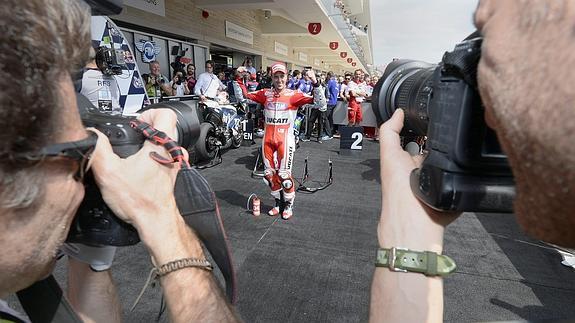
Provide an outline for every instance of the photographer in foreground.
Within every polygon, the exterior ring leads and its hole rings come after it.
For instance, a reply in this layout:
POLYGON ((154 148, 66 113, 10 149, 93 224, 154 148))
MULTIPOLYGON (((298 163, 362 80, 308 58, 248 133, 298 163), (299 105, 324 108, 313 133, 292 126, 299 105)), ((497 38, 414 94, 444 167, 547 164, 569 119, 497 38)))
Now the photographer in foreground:
MULTIPOLYGON (((172 261, 189 258, 205 259, 199 240, 180 215, 174 197, 174 184, 178 169, 172 165, 161 165, 149 157, 152 151, 166 157, 166 150, 147 141, 140 151, 124 160, 114 154, 106 136, 95 130, 86 131, 80 121, 71 75, 86 64, 89 57, 90 37, 90 9, 82 2, 75 0, 33 0, 25 1, 7 0, 2 3, 0 19, 6 31, 0 36, 2 71, 5 76, 1 94, 0 123, 3 130, 0 143, 0 246, 4 253, 0 265, 0 298, 24 288, 50 274, 54 265, 56 252, 66 238, 72 220, 84 195, 83 179, 86 172, 91 168, 107 205, 123 220, 132 224, 148 249, 157 268, 172 261), (12 93, 15 87, 25 95, 16 96, 12 93), (97 134, 97 145, 92 132, 97 134)), ((205 321, 236 321, 232 310, 225 300, 210 271, 197 267, 188 267, 171 271, 160 278, 171 319, 178 322, 205 321)), ((173 137, 175 133, 176 115, 164 110, 153 110, 141 115, 140 119, 173 137)), ((87 297, 106 297, 97 293, 106 289, 92 285, 94 294, 87 293, 87 297)), ((7 310, 0 300, 0 318, 8 317, 7 310)), ((94 317, 89 313, 82 313, 82 318, 94 317)), ((91 308, 95 311, 107 309, 91 308)))
MULTIPOLYGON (((485 119, 496 132, 500 143, 507 156, 515 178, 516 194, 514 209, 518 222, 526 232, 536 238, 567 247, 575 247, 575 149, 571 141, 575 132, 575 110, 571 107, 575 97, 573 85, 575 74, 567 67, 575 65, 575 40, 572 34, 572 22, 575 17, 574 1, 533 1, 481 1, 475 14, 475 24, 484 37, 478 69, 478 82, 480 94, 486 110, 485 119)), ((380 248, 399 247, 422 251, 442 252, 444 229, 456 216, 436 213, 423 206, 412 193, 409 180, 411 171, 420 165, 421 159, 412 157, 401 149, 399 134, 403 126, 405 112, 398 110, 381 128, 381 149, 382 209, 378 232, 380 248)), ((371 321, 410 322, 441 322, 443 318, 443 287, 441 278, 417 273, 394 272, 387 268, 377 267, 373 278, 370 317, 371 321)))

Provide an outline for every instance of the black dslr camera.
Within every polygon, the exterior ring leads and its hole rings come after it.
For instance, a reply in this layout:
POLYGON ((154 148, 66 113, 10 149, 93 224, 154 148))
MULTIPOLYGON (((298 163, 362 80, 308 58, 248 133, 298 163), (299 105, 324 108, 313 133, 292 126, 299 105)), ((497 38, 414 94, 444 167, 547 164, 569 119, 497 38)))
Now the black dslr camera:
POLYGON ((98 69, 105 75, 111 76, 116 75, 121 75, 124 69, 127 69, 125 62, 124 57, 123 51, 111 48, 104 46, 100 46, 102 47, 97 48, 95 58, 98 69))
POLYGON ((384 74, 375 86, 372 99, 372 106, 379 125, 388 120, 396 109, 401 107, 405 112, 405 122, 401 135, 406 137, 427 136, 426 149, 428 154, 420 168, 413 171, 410 179, 412 191, 423 202, 434 209, 442 211, 493 212, 511 212, 515 191, 514 180, 506 156, 501 149, 494 131, 485 124, 483 107, 477 88, 477 67, 481 51, 482 38, 472 36, 457 45, 453 51, 445 53, 440 63, 436 65, 418 61, 400 59, 392 62, 387 66, 384 74))
MULTIPOLYGON (((97 246, 102 245, 125 246, 138 243, 140 239, 135 228, 117 218, 105 203, 90 171, 84 177, 85 196, 74 219, 67 238, 66 242, 80 243, 97 246)), ((101 112, 83 95, 76 93, 78 107, 84 126, 96 128, 108 137, 115 153, 121 157, 125 158, 139 151, 146 140, 142 134, 130 126, 130 121, 135 118, 109 114, 101 112)), ((164 108, 173 110, 177 116, 177 138, 173 138, 184 148, 192 147, 199 137, 201 116, 197 107, 197 101, 170 101, 147 106, 144 110, 164 108)), ((105 47, 99 47, 96 53, 96 59, 98 67, 104 74, 115 75, 121 74, 124 68, 123 51, 114 49, 113 37, 111 37, 111 48, 105 47)), ((122 0, 85 0, 92 7, 92 15, 110 15, 119 14, 122 10, 123 4, 122 0)), ((81 88, 82 74, 73 75, 77 90, 81 88)), ((111 30, 111 26, 107 24, 106 29, 111 30)))
MULTIPOLYGON (((74 219, 68 235, 67 242, 81 243, 89 245, 103 245, 124 246, 136 244, 140 241, 137 231, 130 225, 117 218, 105 203, 90 171, 84 179, 85 191, 85 196, 74 219)), ((145 140, 144 136, 130 126, 130 122, 134 118, 107 114, 99 111, 81 94, 77 94, 78 105, 83 123, 86 127, 93 127, 107 135, 115 153, 121 157, 125 158, 139 151, 145 140)), ((200 120, 199 110, 196 106, 197 101, 169 101, 148 106, 146 109, 154 109, 165 108, 173 110, 177 116, 177 140, 179 145, 185 148, 193 146, 200 134, 200 120)))

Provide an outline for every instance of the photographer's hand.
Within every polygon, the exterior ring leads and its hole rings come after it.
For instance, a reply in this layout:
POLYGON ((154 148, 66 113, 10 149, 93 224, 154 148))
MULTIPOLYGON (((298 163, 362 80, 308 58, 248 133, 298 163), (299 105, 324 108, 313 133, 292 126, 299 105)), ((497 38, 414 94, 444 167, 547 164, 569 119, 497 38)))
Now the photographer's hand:
MULTIPOLYGON (((130 223, 137 229, 140 237, 150 252, 157 268, 171 261, 186 258, 205 258, 198 238, 192 230, 186 225, 177 208, 174 196, 174 185, 179 168, 176 164, 161 165, 150 157, 151 151, 170 158, 164 148, 147 141, 139 152, 124 159, 114 154, 107 137, 95 129, 99 137, 98 144, 92 158, 94 175, 106 203, 121 219, 130 223)), ((234 317, 211 273, 200 268, 184 268, 163 276, 161 282, 172 320, 178 322, 203 321, 235 321, 234 317)), ((170 137, 175 138, 176 130, 176 115, 172 110, 152 109, 142 114, 139 119, 166 133, 170 137)))
MULTIPOLYGON (((457 216, 451 215, 439 214, 423 206, 412 193, 409 182, 410 172, 421 164, 422 156, 411 156, 401 148, 399 134, 403 126, 404 118, 403 110, 397 109, 391 119, 380 127, 380 151, 382 194, 382 208, 380 221, 378 227, 378 240, 381 248, 399 247, 419 251, 427 251, 442 252, 444 227, 457 216)), ((418 273, 406 273, 392 272, 388 268, 376 267, 374 275, 370 311, 370 320, 375 322, 382 321, 401 321, 412 322, 435 321, 441 322, 443 313, 442 280, 436 277, 428 277, 418 273)))
POLYGON ((443 233, 444 227, 456 218, 452 215, 436 212, 422 204, 411 191, 409 178, 412 170, 419 167, 424 159, 422 155, 412 156, 401 148, 399 134, 403 126, 404 118, 404 110, 397 109, 391 119, 384 123, 380 129, 380 157, 382 192, 382 209, 380 221, 378 228, 378 240, 381 247, 400 247, 418 250, 427 250, 441 253, 443 246, 443 233))

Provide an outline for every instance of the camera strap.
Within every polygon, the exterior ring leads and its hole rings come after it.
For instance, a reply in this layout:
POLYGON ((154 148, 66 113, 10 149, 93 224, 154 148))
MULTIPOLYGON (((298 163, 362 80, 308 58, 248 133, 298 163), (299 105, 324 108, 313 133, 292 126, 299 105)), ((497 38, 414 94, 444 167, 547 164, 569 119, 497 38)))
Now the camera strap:
POLYGON ((215 75, 211 74, 210 81, 208 84, 208 85, 205 90, 202 88, 200 88, 200 91, 203 96, 209 89, 214 79, 215 75))
POLYGON ((65 298, 62 290, 52 275, 47 278, 43 279, 24 289, 17 292, 17 296, 24 310, 27 314, 31 322, 49 322, 78 323, 82 322, 65 298))
POLYGON ((182 148, 172 139, 163 132, 156 129, 144 122, 135 120, 130 123, 132 127, 142 132, 145 137, 156 144, 164 146, 171 156, 172 161, 156 153, 150 153, 151 158, 162 164, 167 164, 177 162, 181 167, 175 182, 174 194, 179 211, 186 221, 195 231, 212 256, 225 279, 227 296, 232 304, 236 302, 236 278, 231 255, 231 251, 215 194, 204 177, 185 160, 182 148))
POLYGON ((147 139, 156 144, 164 146, 173 160, 170 160, 153 151, 150 155, 154 160, 162 164, 167 164, 177 162, 181 168, 190 168, 189 162, 185 160, 183 151, 176 141, 172 139, 165 133, 154 128, 150 125, 144 122, 138 120, 134 120, 129 123, 133 128, 141 132, 147 139))

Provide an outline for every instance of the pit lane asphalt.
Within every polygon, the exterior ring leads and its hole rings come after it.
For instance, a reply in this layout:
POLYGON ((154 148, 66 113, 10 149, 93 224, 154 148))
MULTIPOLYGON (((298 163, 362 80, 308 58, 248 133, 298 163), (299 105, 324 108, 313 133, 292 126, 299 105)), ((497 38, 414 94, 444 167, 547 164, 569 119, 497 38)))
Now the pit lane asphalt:
MULTIPOLYGON (((308 155, 311 180, 324 181, 327 174, 327 159, 332 157, 335 183, 327 189, 313 194, 297 193, 293 218, 287 221, 265 215, 256 218, 246 211, 246 200, 252 192, 262 197, 262 214, 271 207, 272 199, 261 179, 251 179, 250 175, 260 141, 256 139, 258 144, 224 152, 222 165, 201 171, 216 193, 232 248, 239 284, 239 299, 237 310, 245 322, 366 322, 368 318, 369 294, 377 243, 376 230, 380 208, 379 145, 364 139, 364 150, 359 158, 339 156, 339 140, 334 139, 320 144, 313 141, 302 144, 295 154, 294 175, 301 180, 304 158, 308 155)), ((535 320, 555 318, 575 318, 575 270, 560 264, 561 258, 555 250, 521 233, 512 215, 467 213, 448 227, 445 238, 445 253, 456 260, 459 270, 445 279, 445 321, 452 322, 515 320, 535 320)), ((124 307, 124 322, 152 322, 157 316, 161 299, 159 287, 148 289, 134 312, 128 311, 143 285, 151 268, 149 257, 142 244, 118 249, 112 272, 124 307)), ((56 271, 57 279, 65 286, 64 261, 60 261, 56 271)), ((168 321, 165 313, 161 321, 168 321)))

